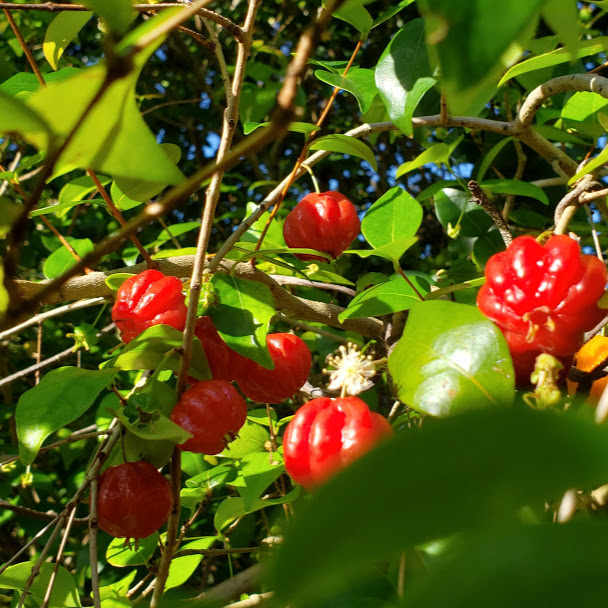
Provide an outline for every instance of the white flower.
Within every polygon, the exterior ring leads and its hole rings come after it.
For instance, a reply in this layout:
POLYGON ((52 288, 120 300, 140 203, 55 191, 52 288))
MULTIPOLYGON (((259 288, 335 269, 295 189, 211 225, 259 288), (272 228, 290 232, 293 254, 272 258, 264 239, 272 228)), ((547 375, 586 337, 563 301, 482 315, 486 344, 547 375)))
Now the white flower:
POLYGON ((329 355, 326 362, 335 369, 329 370, 325 369, 324 372, 330 375, 330 383, 327 390, 340 390, 342 395, 356 395, 372 387, 374 383, 370 380, 376 375, 376 365, 383 363, 380 361, 374 361, 370 355, 366 356, 360 353, 356 345, 349 342, 346 346, 339 346, 340 355, 329 355))

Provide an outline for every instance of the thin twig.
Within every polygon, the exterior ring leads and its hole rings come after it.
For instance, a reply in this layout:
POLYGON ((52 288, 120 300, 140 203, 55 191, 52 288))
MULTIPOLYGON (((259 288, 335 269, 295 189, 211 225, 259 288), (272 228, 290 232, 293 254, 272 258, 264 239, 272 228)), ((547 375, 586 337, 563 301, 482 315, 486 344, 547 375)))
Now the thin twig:
MULTIPOLYGON (((0 498, 0 509, 12 511, 22 516, 29 517, 35 519, 54 522, 60 516, 56 513, 51 511, 46 513, 18 505, 14 505, 0 498)), ((84 518, 75 518, 73 523, 76 525, 88 525, 88 518, 84 518)), ((1 463, 6 465, 6 460, 1 463)), ((17 461, 18 457, 15 458, 17 461)))
POLYGON ((8 9, 4 7, 4 13, 13 31, 22 50, 23 50, 30 65, 40 84, 44 86, 46 83, 29 48, 22 35, 12 15, 8 9))
POLYGON ((101 608, 100 587, 98 565, 98 493, 99 484, 97 476, 91 479, 90 488, 90 504, 89 525, 89 557, 91 573, 91 582, 94 608, 101 608))
POLYGON ((595 187, 596 183, 595 178, 592 174, 587 174, 579 180, 571 191, 563 197, 556 207, 554 214, 555 227, 554 234, 564 234, 571 220, 581 204, 580 196, 584 193, 595 187))
POLYGON ((513 239, 512 235, 500 212, 489 199, 483 190, 476 181, 470 180, 467 185, 474 201, 481 206, 494 222, 499 231, 506 246, 509 246, 513 239))

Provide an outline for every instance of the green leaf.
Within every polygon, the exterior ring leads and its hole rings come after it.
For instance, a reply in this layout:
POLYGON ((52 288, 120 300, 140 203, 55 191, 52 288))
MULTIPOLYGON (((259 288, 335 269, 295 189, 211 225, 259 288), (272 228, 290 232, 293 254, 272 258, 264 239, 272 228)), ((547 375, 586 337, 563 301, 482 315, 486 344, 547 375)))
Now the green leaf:
POLYGON ((44 207, 40 207, 36 209, 29 214, 29 217, 34 217, 42 215, 46 215, 52 213, 60 217, 64 216, 66 211, 76 206, 83 204, 92 204, 99 205, 106 208, 106 203, 101 199, 93 200, 82 200, 60 203, 44 207))
MULTIPOLYGON (((62 566, 42 561, 40 565, 40 571, 29 588, 29 596, 39 607, 43 604, 48 587, 52 578, 54 578, 53 590, 50 596, 49 606, 80 607, 81 603, 75 580, 68 570, 62 566), (55 566, 57 569, 56 576, 54 572, 55 566)), ((0 589, 14 589, 22 591, 31 575, 36 561, 30 561, 16 564, 7 568, 0 576, 0 589)))
MULTIPOLYGON (((112 363, 116 367, 123 370, 157 370, 162 363, 164 369, 169 369, 175 372, 179 372, 180 356, 176 349, 180 349, 183 341, 183 334, 178 330, 167 325, 160 324, 148 328, 126 345, 112 363)), ((189 374, 199 380, 206 380, 211 379, 211 374, 203 348, 199 340, 196 337, 193 341, 192 358, 189 374)))
POLYGON ((455 2, 451 0, 422 0, 419 6, 425 20, 429 53, 434 54, 442 76, 442 88, 445 92, 450 113, 457 115, 475 116, 490 99, 498 85, 498 79, 503 70, 518 60, 523 51, 522 45, 533 36, 541 7, 545 0, 530 0, 522 4, 519 0, 505 0, 499 4, 492 0, 470 0, 466 2, 455 2))
POLYGON ((374 70, 367 69, 353 68, 344 76, 322 70, 316 70, 315 75, 318 79, 333 86, 349 92, 355 96, 359 105, 361 112, 364 113, 370 109, 373 101, 378 91, 375 80, 375 74, 374 70))
POLYGON ((362 221, 361 230, 366 239, 371 246, 377 248, 382 246, 407 237, 414 237, 421 224, 423 212, 419 203, 408 193, 402 188, 397 186, 389 190, 367 210, 362 221))
POLYGON ((546 124, 544 125, 537 125, 533 126, 533 130, 549 140, 586 146, 590 145, 590 142, 578 137, 567 131, 546 124))
MULTIPOLYGON (((365 7, 363 0, 346 0, 337 9, 332 12, 333 16, 338 18, 348 23, 357 29, 361 34, 364 39, 373 27, 373 19, 365 7)), ((323 0, 323 6, 327 9, 328 0, 323 0)))
POLYGON ((597 138, 605 133, 605 129, 601 121, 601 113, 606 111, 608 104, 608 100, 598 94, 590 92, 579 92, 573 94, 566 102, 561 112, 561 116, 564 120, 565 126, 574 128, 597 138))
POLYGON ((122 35, 126 32, 135 14, 132 8, 132 4, 131 0, 84 0, 84 4, 90 8, 107 23, 111 31, 117 34, 122 35))
POLYGON ((133 276, 131 273, 117 273, 107 276, 104 282, 112 291, 117 291, 124 281, 133 276))
MULTIPOLYGON (((166 590, 177 587, 185 583, 195 572, 203 558, 203 554, 198 555, 191 555, 178 557, 172 559, 167 580, 165 586, 166 590)), ((179 550, 195 550, 210 549, 214 543, 219 539, 215 536, 206 536, 181 545, 179 550)))
POLYGON ((542 14, 543 18, 557 35, 560 41, 564 46, 565 50, 569 52, 573 60, 576 56, 579 45, 579 23, 577 6, 576 2, 569 0, 547 0, 542 10, 542 14))
POLYGON ((337 134, 333 134, 324 136, 314 140, 310 147, 311 150, 322 150, 351 155, 362 159, 369 163, 376 172, 378 170, 376 160, 373 152, 370 147, 361 141, 349 136, 337 134))
POLYGON ((533 198, 546 205, 550 204, 546 194, 540 187, 530 183, 513 179, 494 179, 485 181, 480 184, 483 189, 493 194, 511 194, 533 198))
POLYGON ((417 237, 406 237, 371 250, 358 249, 344 251, 348 254, 355 254, 362 258, 366 258, 372 256, 376 256, 393 261, 398 261, 405 251, 418 242, 417 237))
POLYGON ((0 318, 1 320, 8 307, 10 299, 7 291, 4 285, 4 268, 0 263, 0 318))
MULTIPOLYGON (((338 317, 340 323, 349 318, 358 318, 388 314, 409 309, 421 300, 414 290, 403 277, 398 276, 386 282, 374 286, 361 292, 350 302, 348 306, 338 317)), ((425 291, 415 279, 415 277, 408 277, 416 286, 419 292, 424 295, 425 291)))
MULTIPOLYGON (((510 79, 528 72, 569 62, 573 59, 569 48, 561 48, 556 50, 528 59, 519 63, 508 70, 500 80, 499 85, 503 84, 510 79)), ((588 40, 584 40, 579 43, 579 47, 574 57, 578 59, 603 52, 608 49, 608 37, 598 37, 588 40)))
MULTIPOLYGON (((139 74, 148 58, 163 41, 162 37, 135 55, 133 68, 129 74, 112 82, 105 93, 84 120, 55 167, 55 177, 76 168, 89 168, 117 177, 126 177, 148 180, 152 174, 157 181, 175 184, 183 180, 183 176, 171 161, 141 117, 134 95, 134 87, 139 74)), ((74 76, 50 83, 45 87, 39 89, 27 98, 28 106, 40 115, 52 128, 57 135, 64 138, 69 134, 101 87, 107 72, 105 65, 99 64, 93 67, 82 69, 74 76)), ((145 32, 170 18, 174 11, 165 11, 150 19, 124 39, 120 50, 136 42, 145 32)), ((26 134, 30 141, 40 149, 47 147, 46 140, 38 131, 26 134)), ((114 0, 108 2, 96 0, 114 11, 114 0)), ((123 3, 128 2, 130 8, 130 0, 119 0, 123 3)))
POLYGON ((397 171, 396 178, 400 177, 418 168, 431 163, 436 164, 446 163, 449 159, 450 155, 450 147, 445 143, 440 143, 432 146, 423 152, 415 159, 400 165, 397 171))
POLYGON ((89 370, 72 367, 61 367, 46 374, 38 385, 22 394, 17 404, 16 413, 17 434, 21 461, 26 466, 32 464, 43 442, 49 435, 77 419, 88 410, 102 390, 110 383, 117 373, 118 369, 89 370))
MULTIPOLYGON (((318 126, 314 124, 301 122, 290 122, 288 129, 289 131, 302 133, 306 135, 319 130, 318 126)), ((261 127, 266 127, 270 125, 270 122, 250 122, 244 122, 243 128, 244 134, 247 135, 261 127)))
POLYGON ((213 277, 212 282, 220 301, 220 305, 209 312, 218 331, 228 346, 244 356, 255 361, 266 368, 271 369, 275 366, 267 349, 266 341, 270 320, 275 313, 273 298, 269 288, 261 283, 217 273, 213 277))
POLYGON ((396 5, 388 9, 377 18, 374 20, 373 29, 391 18, 403 9, 411 4, 416 0, 403 0, 396 5))
MULTIPOLYGON (((46 278, 51 279, 58 277, 75 264, 76 260, 70 251, 62 246, 49 255, 45 261, 42 269, 46 278)), ((80 257, 83 257, 95 248, 91 240, 87 238, 83 239, 76 239, 68 237, 66 239, 80 257)))
POLYGON ((404 134, 411 137, 413 134, 412 117, 423 96, 436 84, 436 80, 431 69, 424 40, 424 23, 422 19, 416 19, 406 24, 396 35, 387 46, 380 59, 376 71, 376 83, 391 120, 404 134))
POLYGON ((115 538, 110 542, 105 555, 107 562, 116 567, 130 567, 143 565, 147 564, 153 555, 158 544, 159 536, 158 532, 154 532, 153 534, 143 539, 139 539, 136 549, 133 543, 126 544, 124 538, 115 538))
POLYGON ((253 452, 244 457, 240 462, 238 467, 239 473, 236 479, 229 483, 230 485, 237 488, 240 496, 243 500, 245 509, 251 509, 257 500, 259 500, 264 492, 285 470, 282 460, 276 453, 271 453, 267 452, 253 452))
POLYGON ((454 188, 444 188, 435 195, 434 202, 436 215, 441 224, 447 229, 451 223, 452 226, 460 225, 460 235, 468 237, 479 237, 487 233, 493 223, 490 217, 472 200, 468 194, 454 188))
POLYGON ((534 608, 540 606, 573 606, 579 603, 583 584, 586 605, 601 605, 605 599, 605 574, 608 564, 605 548, 608 541, 608 527, 604 522, 580 521, 561 525, 543 525, 519 527, 476 535, 460 546, 416 585, 407 591, 406 606, 414 608, 438 608, 447 606, 461 608, 473 606, 483 597, 492 597, 492 608, 534 608))
POLYGON ((433 416, 445 416, 473 408, 511 405, 514 397, 514 372, 509 351, 501 331, 478 311, 476 307, 444 301, 431 301, 418 304, 411 309, 403 335, 389 357, 389 368, 399 399, 414 409, 433 416))
POLYGON ((49 141, 53 136, 52 129, 46 121, 43 115, 28 107, 23 102, 0 90, 0 134, 8 134, 17 133, 21 135, 30 143, 37 144, 42 148, 48 147, 49 141))
POLYGON ((227 446, 221 455, 228 458, 242 458, 254 452, 264 452, 269 455, 266 449, 267 442, 270 441, 270 435, 267 429, 251 421, 247 420, 244 426, 239 430, 238 437, 227 446))
POLYGON ((486 173, 498 155, 508 143, 515 139, 512 137, 508 137, 500 140, 487 152, 483 156, 477 175, 477 180, 478 182, 482 181, 486 173))
POLYGON ((568 185, 571 186, 575 183, 582 177, 588 173, 605 164, 608 160, 608 147, 606 147, 601 153, 588 163, 578 172, 572 177, 568 180, 568 185))
POLYGON ((110 584, 100 587, 100 598, 102 602, 102 608, 114 608, 114 605, 109 603, 104 603, 104 600, 115 600, 117 601, 124 600, 128 603, 119 604, 116 606, 130 606, 130 602, 125 597, 133 582, 137 573, 136 569, 131 571, 131 572, 121 579, 110 584))
POLYGON ((183 443, 194 436, 159 411, 153 414, 149 422, 143 422, 139 420, 132 422, 126 415, 123 409, 119 409, 114 412, 115 415, 128 430, 141 439, 156 441, 170 441, 179 444, 183 443))
MULTIPOLYGON (((277 605, 289 605, 295 608, 314 606, 359 577, 374 564, 397 555, 406 549, 472 529, 486 529, 493 523, 505 529, 522 506, 538 504, 541 509, 546 500, 558 499, 568 488, 594 488, 608 481, 608 428, 574 417, 524 408, 477 411, 441 420, 426 420, 422 428, 403 432, 353 463, 316 492, 306 510, 301 510, 271 562, 267 586, 275 590, 277 605)), ((509 575, 520 559, 507 554, 504 561, 511 557, 509 569, 497 572, 502 585, 526 583, 533 587, 537 581, 530 570, 519 579, 509 575)), ((473 590, 478 583, 477 570, 469 567, 470 561, 459 561, 469 574, 456 585, 473 590)), ((481 598, 490 598, 493 606, 500 594, 485 595, 485 587, 472 603, 454 603, 451 598, 442 606, 477 606, 481 598)), ((500 559, 501 551, 492 550, 493 559, 500 559)), ((575 574, 568 579, 576 581, 580 591, 580 580, 575 574)), ((542 560, 551 561, 551 553, 544 553, 542 560)), ((579 554, 576 550, 569 559, 575 560, 579 554)))
POLYGON ((94 13, 86 11, 81 12, 77 11, 65 11, 58 14, 48 26, 45 35, 43 46, 43 53, 53 70, 57 70, 59 60, 67 47, 94 13))

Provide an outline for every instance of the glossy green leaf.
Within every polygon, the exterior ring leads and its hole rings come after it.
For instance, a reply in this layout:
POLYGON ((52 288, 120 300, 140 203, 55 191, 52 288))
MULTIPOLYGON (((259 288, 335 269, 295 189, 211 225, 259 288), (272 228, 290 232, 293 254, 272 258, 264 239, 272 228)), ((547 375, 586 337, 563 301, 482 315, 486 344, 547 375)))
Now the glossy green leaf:
MULTIPOLYGON (((183 556, 172 559, 165 587, 166 590, 177 587, 185 583, 195 572, 203 558, 203 554, 198 555, 193 555, 183 556)), ((195 550, 210 549, 217 539, 217 536, 207 536, 185 543, 180 546, 180 550, 195 550)))
MULTIPOLYGON (((507 71, 501 79, 499 85, 504 84, 507 80, 528 72, 569 62, 573 59, 569 48, 561 48, 556 50, 528 59, 517 64, 507 71)), ((608 37, 600 37, 581 41, 574 57, 578 59, 603 52, 608 49, 608 37)))
POLYGON ((581 178, 585 175, 598 168, 605 164, 608 160, 608 146, 604 150, 588 163, 581 169, 572 177, 568 181, 568 185, 571 186, 577 182, 581 178))
POLYGON ((580 521, 563 525, 542 525, 510 528, 486 534, 477 534, 472 538, 458 544, 453 552, 407 593, 403 604, 416 608, 438 608, 442 607, 465 608, 476 604, 480 597, 492 597, 492 608, 554 606, 578 605, 584 588, 585 603, 589 605, 601 605, 605 598, 605 574, 608 563, 605 548, 608 538, 608 527, 604 522, 580 521))
POLYGON ((366 239, 371 246, 377 248, 401 239, 415 236, 421 224, 423 212, 419 203, 405 190, 397 186, 389 190, 367 210, 361 224, 361 230, 366 239))
POLYGON ((444 301, 431 301, 418 304, 411 309, 403 335, 389 357, 389 368, 399 400, 416 410, 434 416, 445 416, 474 408, 510 405, 514 397, 514 374, 509 351, 501 331, 478 311, 476 307, 444 301))
POLYGON ((18 401, 16 411, 16 419, 20 458, 24 465, 32 464, 43 442, 49 435, 77 419, 88 410, 102 390, 110 383, 117 373, 118 369, 89 370, 72 367, 61 367, 47 373, 36 386, 23 393, 18 401))
POLYGON ((237 489, 246 509, 251 509, 254 505, 256 501, 262 497, 267 489, 285 470, 282 459, 277 453, 267 452, 253 452, 244 457, 240 462, 238 466, 238 476, 229 484, 237 489))
POLYGON ((332 86, 347 91, 355 96, 359 105, 361 112, 364 113, 369 110, 378 91, 375 80, 375 70, 357 68, 353 68, 344 76, 323 70, 316 70, 315 75, 318 79, 332 86))
POLYGON ((608 100, 598 94, 590 92, 579 92, 573 94, 566 102, 560 113, 566 127, 571 127, 580 132, 588 134, 596 138, 599 137, 605 133, 605 128, 602 124, 601 119, 601 115, 606 112, 608 105, 608 100))
MULTIPOLYGON (((494 409, 467 413, 441 420, 426 420, 422 428, 404 432, 357 461, 316 492, 306 510, 301 510, 270 565, 269 587, 277 592, 277 605, 289 605, 295 608, 312 607, 358 578, 374 564, 397 555, 408 548, 470 529, 487 529, 492 523, 503 527, 514 520, 516 512, 525 505, 543 505, 546 500, 559 499, 568 488, 592 488, 608 482, 608 428, 572 416, 524 409, 494 409), (407 466, 407 475, 402 468, 408 464, 421 463, 425 466, 407 466)), ((496 571, 501 585, 535 584, 534 570, 522 571, 522 579, 508 575, 517 568, 518 558, 507 552, 502 563, 507 570, 496 571)), ((469 561, 459 561, 459 569, 467 568, 467 575, 445 589, 475 589, 479 582, 477 569, 471 570, 469 561)), ((472 604, 454 603, 451 598, 443 606, 479 605, 479 598, 490 598, 496 604, 498 595, 493 592, 476 594, 472 604)), ((488 558, 490 564, 502 554, 497 547, 488 558)), ((549 562, 541 571, 550 570, 551 552, 542 557, 549 562)), ((575 573, 572 578, 580 588, 580 580, 575 573)), ((576 560, 579 553, 575 551, 568 559, 576 560)), ((481 554, 471 560, 483 559, 481 554)))
MULTIPOLYGON (((76 260, 71 252, 62 245, 48 256, 43 265, 43 272, 46 278, 52 279, 57 277, 77 263, 76 260)), ((76 239, 69 237, 66 239, 80 257, 83 257, 94 249, 94 244, 89 238, 81 239, 76 239)))
MULTIPOLYGON (((176 350, 181 348, 183 337, 182 332, 170 326, 161 324, 150 327, 145 330, 125 346, 117 357, 111 363, 116 367, 123 370, 156 370, 162 363, 164 368, 179 372, 180 356, 176 350)), ((199 341, 196 337, 193 341, 192 358, 189 374, 199 380, 206 380, 211 379, 211 375, 203 348, 199 341)))
POLYGON ((223 484, 234 476, 236 472, 232 463, 223 462, 222 464, 206 470, 186 480, 186 486, 191 488, 198 487, 203 489, 205 493, 210 490, 223 484))
POLYGON ((500 74, 518 60, 523 51, 522 46, 534 33, 540 10, 545 0, 530 0, 522 4, 519 0, 506 0, 498 4, 493 0, 470 0, 466 2, 455 2, 451 0, 422 0, 419 5, 425 19, 429 52, 434 55, 442 76, 442 88, 445 92, 450 113, 457 115, 476 115, 490 99, 498 85, 500 74))
MULTIPOLYGON (((55 563, 41 562, 40 567, 40 572, 33 581, 28 591, 30 598, 40 607, 43 603, 52 576, 54 580, 53 590, 50 596, 49 606, 58 606, 70 608, 82 606, 75 580, 65 567, 58 565, 56 575, 54 575, 55 563)), ((9 566, 0 576, 0 589, 10 589, 23 590, 37 561, 28 561, 9 566)))
POLYGON ((46 30, 43 46, 43 52, 46 59, 54 70, 58 70, 58 63, 66 48, 78 34, 78 33, 94 13, 86 11, 65 11, 57 14, 49 25, 46 30))
POLYGON ((391 120, 404 134, 411 137, 413 134, 412 117, 422 98, 436 83, 429 61, 425 44, 424 23, 422 19, 416 19, 406 24, 394 37, 384 51, 378 63, 376 71, 376 83, 391 120))
POLYGON ((435 145, 434 145, 423 152, 415 159, 400 165, 397 171, 396 178, 400 177, 416 169, 428 164, 438 164, 445 163, 449 160, 450 154, 450 149, 448 145, 444 143, 440 143, 435 145))
MULTIPOLYGON (((420 302, 420 298, 410 284, 402 277, 398 276, 386 282, 376 285, 361 292, 350 302, 348 306, 337 318, 342 322, 349 318, 358 318, 388 314, 409 309, 416 304, 420 302)), ((423 296, 425 291, 416 280, 415 277, 408 277, 416 287, 423 296)))
POLYGON ((550 204, 546 194, 540 187, 530 183, 513 179, 493 179, 484 181, 480 184, 484 190, 492 194, 509 194, 533 198, 546 205, 550 204))
POLYGON ((337 134, 332 134, 315 139, 310 146, 310 150, 322 150, 351 155, 362 159, 369 163, 374 170, 377 171, 377 163, 373 152, 371 148, 361 141, 350 136, 337 134))
POLYGON ((212 282, 220 301, 220 305, 210 310, 210 314, 217 329, 221 336, 231 348, 248 358, 269 369, 274 366, 266 345, 266 338, 269 328, 270 320, 275 313, 274 302, 269 288, 261 283, 217 273, 213 277, 212 282))
POLYGON ((158 532, 154 532, 153 534, 143 539, 139 539, 136 549, 134 542, 126 543, 124 538, 115 538, 110 542, 105 555, 107 562, 116 567, 131 567, 147 564, 153 555, 158 544, 159 536, 158 532))
POLYGON ((418 239, 415 237, 405 237, 392 242, 377 248, 370 250, 357 249, 353 250, 348 250, 344 253, 357 255, 360 257, 365 258, 373 256, 376 256, 393 261, 397 261, 410 247, 417 243, 418 239))
POLYGON ((111 30, 120 35, 124 34, 127 30, 135 14, 132 8, 132 4, 131 0, 84 0, 84 4, 90 8, 100 17, 106 22, 111 30))
MULTIPOLYGON (((373 26, 373 19, 365 7, 363 0, 345 0, 338 8, 332 12, 333 16, 338 18, 348 23, 354 27, 365 37, 369 33, 373 26)), ((327 8, 328 0, 323 0, 323 6, 327 8)))
POLYGON ((268 454, 266 447, 267 442, 270 441, 270 435, 267 429, 259 425, 247 420, 244 425, 238 432, 238 437, 228 445, 222 453, 222 457, 233 458, 243 458, 254 452, 264 452, 268 454))

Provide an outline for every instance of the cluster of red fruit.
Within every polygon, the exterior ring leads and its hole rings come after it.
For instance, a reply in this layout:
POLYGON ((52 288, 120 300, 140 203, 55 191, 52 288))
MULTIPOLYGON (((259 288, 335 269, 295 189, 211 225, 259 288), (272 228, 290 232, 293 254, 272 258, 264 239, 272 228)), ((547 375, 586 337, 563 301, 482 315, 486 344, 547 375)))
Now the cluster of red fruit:
POLYGON ((581 254, 578 244, 572 239, 563 235, 553 235, 542 245, 531 236, 522 236, 513 240, 506 250, 491 257, 485 268, 486 282, 478 292, 477 305, 484 315, 497 324, 504 334, 512 356, 518 385, 529 384, 536 358, 541 353, 547 353, 559 359, 567 369, 582 343, 583 334, 591 329, 604 318, 607 312, 596 304, 606 289, 607 273, 605 264, 594 256, 581 254))
MULTIPOLYGON (((307 380, 312 362, 311 353, 303 340, 291 334, 279 333, 267 335, 267 346, 275 368, 268 370, 231 349, 221 338, 210 317, 204 316, 196 321, 195 334, 203 346, 213 379, 194 383, 184 392, 172 411, 171 419, 193 435, 178 447, 183 450, 211 455, 221 453, 246 422, 247 404, 232 382, 236 382, 243 395, 258 403, 281 403, 295 394, 307 380)), ((317 398, 300 408, 288 426, 283 440, 286 469, 293 479, 307 488, 312 488, 368 450, 379 440, 392 432, 389 423, 356 396, 337 399, 317 398)), ((100 478, 98 508, 100 528, 117 537, 142 538, 157 530, 167 519, 172 503, 167 480, 149 463, 141 461, 110 467, 100 478)), ((147 270, 126 280, 119 289, 111 315, 126 344, 147 328, 157 324, 167 324, 183 332, 186 322, 187 310, 180 280, 155 270, 147 270)), ((360 223, 353 204, 337 192, 307 195, 287 217, 284 230, 285 240, 290 247, 313 248, 338 257, 359 232, 360 223)), ((316 256, 301 255, 301 259, 324 259, 316 256)))

